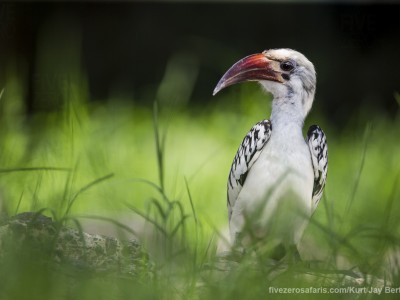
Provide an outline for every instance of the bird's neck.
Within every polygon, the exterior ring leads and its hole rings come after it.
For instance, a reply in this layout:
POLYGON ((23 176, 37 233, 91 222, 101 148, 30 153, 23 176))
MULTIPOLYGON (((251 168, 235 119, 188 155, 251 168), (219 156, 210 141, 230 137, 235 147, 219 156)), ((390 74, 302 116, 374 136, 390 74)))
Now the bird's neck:
POLYGON ((271 122, 274 130, 279 130, 283 132, 285 128, 295 128, 302 130, 306 114, 302 105, 303 105, 304 101, 299 96, 293 95, 290 97, 284 97, 280 98, 276 96, 272 102, 271 122))

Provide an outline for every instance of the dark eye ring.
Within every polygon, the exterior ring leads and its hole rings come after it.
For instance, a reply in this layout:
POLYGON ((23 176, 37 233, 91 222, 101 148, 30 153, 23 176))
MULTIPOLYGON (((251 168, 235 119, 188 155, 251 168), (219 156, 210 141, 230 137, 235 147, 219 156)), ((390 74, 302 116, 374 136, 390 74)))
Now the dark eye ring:
POLYGON ((294 64, 290 61, 283 61, 282 63, 281 61, 280 67, 282 70, 287 72, 293 70, 294 68, 294 64))

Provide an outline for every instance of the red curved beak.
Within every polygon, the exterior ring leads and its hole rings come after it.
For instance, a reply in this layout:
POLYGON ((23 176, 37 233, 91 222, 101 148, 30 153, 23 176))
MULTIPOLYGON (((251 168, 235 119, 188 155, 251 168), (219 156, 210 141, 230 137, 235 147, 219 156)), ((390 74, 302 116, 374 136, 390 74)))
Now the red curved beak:
POLYGON ((275 61, 268 59, 263 53, 259 53, 248 56, 235 63, 223 76, 218 83, 213 92, 213 96, 221 90, 231 85, 242 82, 247 81, 255 81, 266 80, 280 82, 284 82, 279 71, 279 63, 275 61))

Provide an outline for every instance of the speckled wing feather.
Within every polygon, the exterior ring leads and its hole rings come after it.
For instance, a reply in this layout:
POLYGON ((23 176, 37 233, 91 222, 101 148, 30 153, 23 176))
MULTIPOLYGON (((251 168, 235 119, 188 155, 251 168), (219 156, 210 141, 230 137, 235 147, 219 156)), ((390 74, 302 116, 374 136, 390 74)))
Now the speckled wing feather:
POLYGON ((229 175, 227 186, 228 209, 229 219, 231 218, 232 210, 238 196, 246 180, 247 175, 251 167, 258 158, 263 148, 270 138, 272 129, 270 120, 263 120, 252 127, 243 140, 234 158, 229 175))
POLYGON ((321 128, 316 125, 312 125, 309 129, 307 135, 309 148, 310 150, 314 172, 314 185, 312 198, 313 204, 313 209, 316 208, 322 196, 326 181, 328 168, 328 148, 325 135, 321 128))

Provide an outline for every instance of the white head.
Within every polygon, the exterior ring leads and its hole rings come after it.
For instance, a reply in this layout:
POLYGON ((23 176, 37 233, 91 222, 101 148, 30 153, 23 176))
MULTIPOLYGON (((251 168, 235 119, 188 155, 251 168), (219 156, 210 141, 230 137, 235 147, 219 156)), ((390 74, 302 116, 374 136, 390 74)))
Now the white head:
POLYGON ((275 105, 282 107, 288 105, 295 106, 302 119, 304 119, 312 107, 316 86, 316 73, 313 65, 303 54, 291 49, 270 49, 258 54, 251 55, 244 58, 233 65, 220 80, 214 91, 214 95, 222 89, 236 83, 246 81, 257 81, 262 85, 264 89, 273 94, 275 105))

